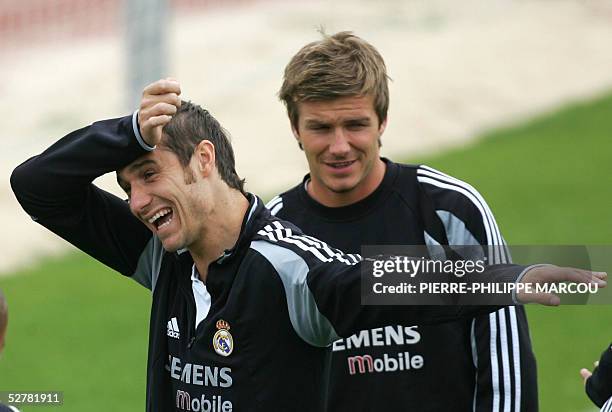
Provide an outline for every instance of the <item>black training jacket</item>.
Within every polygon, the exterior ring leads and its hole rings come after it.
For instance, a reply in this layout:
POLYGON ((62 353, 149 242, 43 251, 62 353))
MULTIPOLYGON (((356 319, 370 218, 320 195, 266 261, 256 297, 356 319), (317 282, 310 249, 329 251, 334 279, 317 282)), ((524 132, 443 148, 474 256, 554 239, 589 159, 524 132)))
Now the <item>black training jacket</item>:
MULTIPOLYGON (((90 183, 101 174, 120 169, 147 152, 139 142, 136 114, 127 117, 97 122, 67 135, 41 154, 28 160, 15 169, 11 177, 12 188, 24 209, 33 219, 108 266, 152 290, 152 298, 147 375, 147 411, 320 411, 323 407, 323 375, 327 346, 340 337, 347 337, 361 329, 398 323, 421 324, 444 322, 495 310, 495 307, 430 306, 378 307, 360 305, 360 256, 345 254, 301 233, 295 226, 271 216, 256 196, 248 195, 250 207, 245 215, 237 244, 209 267, 206 286, 212 300, 207 317, 195 328, 196 309, 191 280, 193 261, 188 253, 165 253, 159 240, 131 214, 126 202, 90 183)), ((525 268, 517 265, 501 265, 487 269, 492 277, 516 279, 525 268)))
MULTIPOLYGON (((390 324, 383 327, 361 331, 355 335, 335 342, 333 346, 327 405, 329 411, 422 411, 487 412, 504 410, 534 412, 538 410, 536 363, 532 350, 524 307, 518 305, 504 308, 498 312, 438 325, 390 324)), ((492 262, 509 262, 510 258, 493 214, 481 194, 469 184, 424 165, 403 165, 382 158, 386 166, 384 178, 375 191, 360 201, 344 207, 327 207, 314 200, 305 190, 311 176, 306 175, 301 183, 271 200, 267 206, 275 216, 292 222, 306 232, 347 253, 359 253, 363 245, 472 245, 472 252, 482 245, 493 245, 491 254, 486 246, 482 248, 492 262)))

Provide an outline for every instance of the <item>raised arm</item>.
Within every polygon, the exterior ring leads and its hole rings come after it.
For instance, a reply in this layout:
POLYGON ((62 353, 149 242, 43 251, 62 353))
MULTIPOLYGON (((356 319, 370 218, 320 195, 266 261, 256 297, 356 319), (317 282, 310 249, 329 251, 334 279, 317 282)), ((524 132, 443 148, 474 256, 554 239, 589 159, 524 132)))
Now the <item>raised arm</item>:
POLYGON ((117 171, 151 151, 160 140, 163 126, 168 123, 180 104, 180 86, 174 79, 164 79, 150 85, 144 90, 140 111, 122 118, 100 121, 65 136, 42 153, 27 160, 12 172, 11 185, 19 202, 32 219, 113 269, 134 279, 148 288, 153 289, 163 250, 159 242, 152 234, 131 212, 127 202, 93 185, 93 180, 106 173, 117 171))
POLYGON ((130 212, 128 204, 123 200, 96 187, 92 182, 97 177, 121 168, 146 152, 136 139, 137 122, 135 115, 121 118, 101 121, 68 134, 42 153, 27 160, 12 172, 11 185, 19 202, 32 219, 108 266, 127 276, 133 276, 140 256, 152 235, 130 212))

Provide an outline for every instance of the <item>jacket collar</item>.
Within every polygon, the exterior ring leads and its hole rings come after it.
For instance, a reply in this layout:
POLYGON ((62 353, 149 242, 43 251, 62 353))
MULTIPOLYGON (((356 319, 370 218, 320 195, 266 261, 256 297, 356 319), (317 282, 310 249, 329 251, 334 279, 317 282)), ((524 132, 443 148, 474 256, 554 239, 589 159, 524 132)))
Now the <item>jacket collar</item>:
POLYGON ((257 196, 248 192, 246 196, 249 201, 249 206, 242 221, 240 233, 236 244, 230 249, 225 250, 223 253, 214 263, 218 264, 222 264, 233 257, 236 253, 239 250, 246 244, 248 245, 259 228, 257 223, 261 214, 262 210, 265 210, 263 201, 257 196))

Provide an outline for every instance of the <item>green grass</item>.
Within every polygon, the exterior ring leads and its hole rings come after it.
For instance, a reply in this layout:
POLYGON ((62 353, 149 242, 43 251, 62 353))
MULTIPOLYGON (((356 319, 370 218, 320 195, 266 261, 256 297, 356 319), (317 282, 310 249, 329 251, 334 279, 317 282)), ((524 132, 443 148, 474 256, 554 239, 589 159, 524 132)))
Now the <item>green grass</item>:
MULTIPOLYGON (((79 253, 72 253, 65 258, 47 260, 15 277, 0 278, 0 284, 9 298, 11 315, 6 351, 0 363, 0 390, 63 390, 66 396, 62 411, 143 410, 144 404, 149 299, 149 292, 79 253)), ((522 125, 489 133, 473 145, 426 159, 407 159, 412 162, 421 161, 468 181, 483 193, 494 212, 507 241, 512 244, 606 244, 612 231, 612 166, 609 161, 612 146, 612 94, 596 101, 572 106, 522 125)), ((578 368, 591 365, 611 339, 612 307, 604 306, 590 307, 529 308, 532 338, 538 360, 541 411, 583 411, 592 407, 582 390, 578 368)))
MULTIPOLYGON (((517 245, 526 244, 611 244, 612 228, 612 94, 595 101, 572 105, 552 114, 528 122, 522 125, 491 132, 473 145, 426 159, 408 159, 409 163, 422 162, 470 182, 485 196, 508 243, 517 245)), ((558 308, 528 307, 528 313, 533 344, 538 362, 541 411, 587 411, 593 406, 584 394, 578 372, 581 367, 590 367, 612 338, 612 306, 569 306, 558 308)))
POLYGON ((15 277, 1 279, 1 286, 10 303, 10 320, 5 352, 0 363, 0 390, 43 391, 64 391, 64 411, 144 410, 148 320, 150 296, 147 290, 107 268, 83 254, 75 252, 64 258, 47 260, 15 277))
POLYGON ((427 159, 420 159, 428 164, 468 181, 482 192, 495 213, 507 241, 516 244, 552 244, 609 243, 612 232, 612 220, 609 212, 612 205, 612 94, 595 102, 573 105, 551 115, 531 121, 518 127, 510 128, 489 133, 475 145, 427 159))

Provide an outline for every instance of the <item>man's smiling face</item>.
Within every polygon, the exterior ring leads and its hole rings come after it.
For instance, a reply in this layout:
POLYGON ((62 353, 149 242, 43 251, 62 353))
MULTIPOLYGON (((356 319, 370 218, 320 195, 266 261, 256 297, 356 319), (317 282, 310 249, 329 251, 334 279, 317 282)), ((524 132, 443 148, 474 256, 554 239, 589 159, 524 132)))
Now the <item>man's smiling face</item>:
POLYGON ((149 228, 162 242, 164 249, 171 252, 187 247, 199 241, 204 232, 201 209, 202 205, 202 192, 200 186, 201 180, 192 164, 184 168, 175 154, 159 146, 157 149, 139 158, 118 172, 117 179, 120 185, 128 195, 131 212, 149 228))
POLYGON ((379 141, 387 122, 380 123, 374 108, 372 96, 350 96, 324 101, 306 101, 298 103, 298 115, 297 130, 293 129, 295 136, 301 144, 306 155, 310 168, 312 183, 318 191, 340 194, 351 194, 359 198, 361 192, 368 193, 374 190, 377 183, 370 172, 379 160, 379 141))

